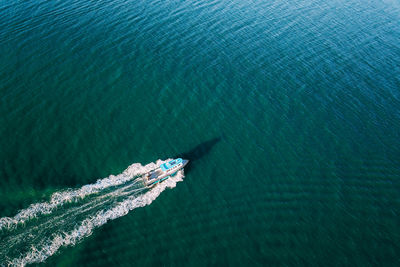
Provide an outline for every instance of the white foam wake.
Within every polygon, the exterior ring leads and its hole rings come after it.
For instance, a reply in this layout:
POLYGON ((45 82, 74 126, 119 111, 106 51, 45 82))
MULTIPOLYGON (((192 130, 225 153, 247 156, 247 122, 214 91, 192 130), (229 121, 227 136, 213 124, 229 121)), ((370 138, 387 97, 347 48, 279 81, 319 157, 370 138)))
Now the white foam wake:
POLYGON ((144 166, 133 164, 121 175, 109 177, 98 181, 94 184, 88 185, 75 190, 65 191, 59 194, 79 192, 82 200, 72 205, 62 205, 70 200, 64 198, 59 203, 60 209, 47 209, 47 215, 41 210, 51 204, 51 200, 48 202, 31 205, 27 210, 33 212, 26 218, 37 218, 24 227, 16 227, 7 232, 0 244, 0 261, 13 266, 23 266, 27 264, 43 262, 49 257, 58 251, 62 246, 72 246, 86 237, 91 235, 94 229, 103 225, 109 221, 125 215, 133 209, 151 204, 165 189, 175 187, 177 182, 182 181, 184 176, 183 171, 179 171, 177 175, 166 180, 149 190, 139 183, 137 176, 155 168, 164 161, 159 160, 155 163, 151 163, 144 166), (88 197, 84 197, 93 194, 94 189, 99 193, 88 197), (30 209, 36 205, 40 210, 30 209), (122 184, 123 178, 127 184, 122 184), (114 188, 115 185, 121 185, 114 188), (91 188, 90 190, 82 188, 91 188))
POLYGON ((108 210, 101 210, 94 216, 86 219, 77 227, 73 231, 66 233, 61 233, 57 234, 39 247, 33 246, 29 252, 22 256, 9 262, 10 265, 20 266, 24 266, 27 264, 42 262, 55 253, 63 246, 67 246, 74 245, 84 238, 91 235, 94 229, 107 223, 107 221, 115 219, 125 215, 130 211, 136 208, 145 206, 151 204, 167 187, 171 188, 175 187, 177 182, 182 181, 183 175, 182 173, 178 173, 175 177, 172 177, 165 181, 146 193, 136 197, 130 197, 113 208, 108 210))
POLYGON ((50 214, 55 209, 66 203, 75 202, 86 197, 86 196, 97 193, 107 188, 123 184, 142 174, 143 174, 157 167, 157 163, 151 163, 144 166, 138 163, 136 163, 131 165, 122 173, 116 176, 110 175, 109 177, 97 180, 94 184, 85 185, 78 189, 71 189, 53 193, 48 202, 32 204, 27 208, 20 211, 13 217, 6 217, 0 218, 0 230, 6 229, 11 230, 19 224, 23 224, 27 221, 41 214, 50 214))

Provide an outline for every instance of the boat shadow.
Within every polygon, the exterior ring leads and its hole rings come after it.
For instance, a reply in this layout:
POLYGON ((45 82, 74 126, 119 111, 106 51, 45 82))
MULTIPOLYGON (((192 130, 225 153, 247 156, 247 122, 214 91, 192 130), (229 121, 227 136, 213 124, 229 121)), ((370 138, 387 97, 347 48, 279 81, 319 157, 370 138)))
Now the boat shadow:
POLYGON ((179 158, 188 159, 189 161, 188 165, 185 168, 185 173, 188 173, 192 167, 194 162, 202 158, 211 152, 212 148, 218 143, 221 141, 222 137, 217 137, 212 139, 211 139, 201 143, 190 150, 184 153, 179 154, 174 157, 175 158, 179 158))

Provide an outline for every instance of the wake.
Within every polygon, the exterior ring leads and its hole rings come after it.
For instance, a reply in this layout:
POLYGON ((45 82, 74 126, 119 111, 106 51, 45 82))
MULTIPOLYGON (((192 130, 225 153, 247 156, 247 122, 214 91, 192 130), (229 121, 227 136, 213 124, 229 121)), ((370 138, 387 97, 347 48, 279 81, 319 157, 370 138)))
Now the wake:
POLYGON ((111 176, 97 181, 96 183, 83 186, 77 189, 71 189, 53 193, 48 202, 36 203, 21 211, 13 217, 6 217, 0 218, 0 264, 23 266, 27 264, 43 262, 49 257, 57 252, 61 247, 72 246, 86 237, 91 235, 94 229, 105 224, 109 221, 125 215, 133 209, 151 204, 167 187, 172 188, 184 177, 182 169, 175 176, 168 179, 151 189, 145 188, 141 175, 155 168, 166 161, 159 160, 155 163, 151 163, 144 166, 138 163, 131 165, 122 173, 116 176, 111 176))

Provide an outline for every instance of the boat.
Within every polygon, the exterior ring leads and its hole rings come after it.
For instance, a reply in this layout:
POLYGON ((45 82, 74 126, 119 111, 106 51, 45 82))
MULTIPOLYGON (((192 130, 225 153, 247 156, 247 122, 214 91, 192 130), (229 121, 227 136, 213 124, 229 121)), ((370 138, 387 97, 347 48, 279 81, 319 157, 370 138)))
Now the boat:
POLYGON ((165 163, 161 164, 158 168, 153 170, 149 172, 144 175, 144 180, 145 186, 150 188, 163 181, 171 177, 172 176, 176 175, 177 172, 185 167, 189 161, 190 160, 185 160, 181 158, 177 158, 165 163))

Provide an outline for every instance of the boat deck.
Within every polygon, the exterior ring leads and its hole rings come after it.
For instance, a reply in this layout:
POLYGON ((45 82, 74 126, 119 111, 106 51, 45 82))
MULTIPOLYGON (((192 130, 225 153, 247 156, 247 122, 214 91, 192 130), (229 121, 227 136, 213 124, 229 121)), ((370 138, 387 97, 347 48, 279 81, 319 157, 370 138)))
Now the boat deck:
POLYGON ((163 168, 164 165, 160 165, 160 167, 149 172, 144 175, 143 179, 146 186, 150 187, 164 180, 168 179, 171 175, 173 176, 187 164, 188 160, 177 159, 177 160, 170 161, 170 165, 173 167, 167 168, 163 168), (176 161, 177 163, 178 164, 172 166, 171 164, 175 163, 176 161))
POLYGON ((155 179, 157 178, 162 174, 164 173, 160 170, 162 169, 158 169, 153 171, 152 171, 148 177, 149 180, 155 179))

